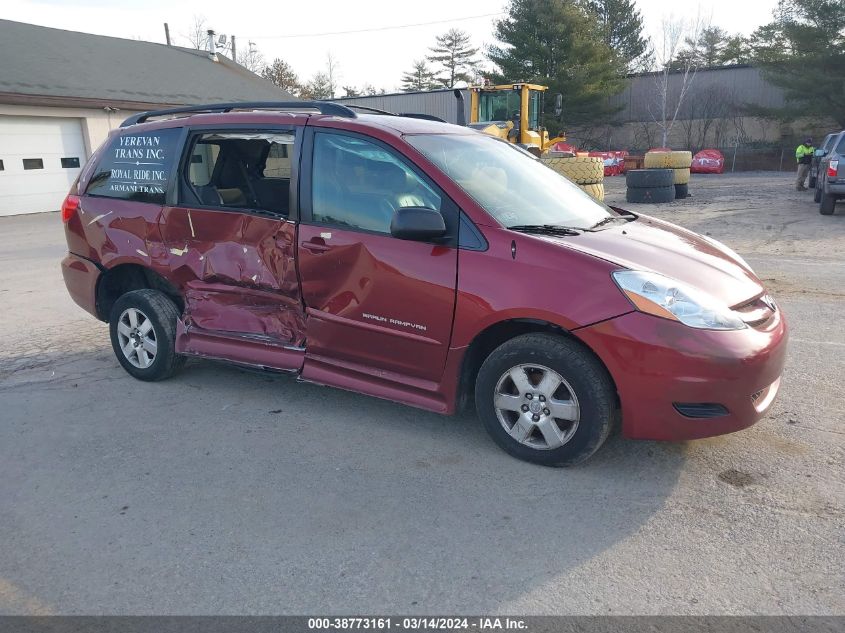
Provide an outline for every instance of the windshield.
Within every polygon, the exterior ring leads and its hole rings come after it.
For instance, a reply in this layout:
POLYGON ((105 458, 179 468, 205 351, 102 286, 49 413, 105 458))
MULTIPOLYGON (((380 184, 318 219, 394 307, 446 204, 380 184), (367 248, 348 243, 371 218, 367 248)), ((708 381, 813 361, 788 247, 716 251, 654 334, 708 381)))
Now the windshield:
POLYGON ((435 164, 500 223, 506 227, 550 224, 576 228, 589 229, 606 218, 615 216, 608 207, 596 201, 574 184, 539 161, 505 142, 479 133, 466 135, 408 135, 406 140, 435 164))
POLYGON ((479 105, 478 122, 500 121, 513 120, 514 114, 519 112, 520 108, 520 92, 512 90, 500 90, 496 91, 482 91, 479 95, 479 105))

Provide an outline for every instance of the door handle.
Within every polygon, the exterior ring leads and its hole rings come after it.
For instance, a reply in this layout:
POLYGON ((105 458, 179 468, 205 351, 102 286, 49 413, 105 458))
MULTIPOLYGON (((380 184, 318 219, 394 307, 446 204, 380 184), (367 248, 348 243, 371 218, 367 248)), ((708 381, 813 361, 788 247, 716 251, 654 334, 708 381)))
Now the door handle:
POLYGON ((315 254, 321 253, 330 250, 331 246, 324 243, 315 242, 313 241, 301 242, 301 247, 315 254))

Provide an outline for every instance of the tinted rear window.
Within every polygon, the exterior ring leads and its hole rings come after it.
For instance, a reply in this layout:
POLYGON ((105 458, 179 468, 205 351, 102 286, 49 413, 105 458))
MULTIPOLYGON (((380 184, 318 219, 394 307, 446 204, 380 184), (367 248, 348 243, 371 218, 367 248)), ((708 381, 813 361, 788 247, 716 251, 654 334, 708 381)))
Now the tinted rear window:
POLYGON ((86 194, 95 196, 115 198, 163 205, 170 174, 177 159, 177 145, 181 130, 174 128, 134 134, 128 132, 114 138, 102 156, 91 179, 86 194))
POLYGON ((838 143, 836 147, 835 152, 840 155, 845 154, 845 133, 840 135, 838 143))

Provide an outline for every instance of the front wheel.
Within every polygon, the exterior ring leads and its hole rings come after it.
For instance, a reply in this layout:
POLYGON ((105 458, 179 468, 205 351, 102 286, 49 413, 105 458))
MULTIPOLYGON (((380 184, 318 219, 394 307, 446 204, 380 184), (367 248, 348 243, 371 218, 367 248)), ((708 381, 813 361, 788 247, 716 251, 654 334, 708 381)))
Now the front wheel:
POLYGON ((482 365, 477 378, 475 394, 477 411, 488 433, 508 453, 520 459, 547 466, 563 466, 574 465, 587 459, 604 443, 612 427, 615 413, 615 391, 611 378, 601 363, 579 343, 561 336, 537 333, 523 335, 507 341, 492 352, 482 365))
POLYGON ((179 316, 178 309, 171 299, 160 291, 149 289, 142 289, 125 293, 115 303, 110 314, 110 333, 112 345, 117 359, 127 372, 134 377, 146 381, 158 381, 169 377, 184 365, 185 358, 175 353, 176 322, 179 316))
POLYGON ((808 188, 812 189, 816 187, 817 182, 817 178, 818 177, 810 175, 808 179, 808 188))

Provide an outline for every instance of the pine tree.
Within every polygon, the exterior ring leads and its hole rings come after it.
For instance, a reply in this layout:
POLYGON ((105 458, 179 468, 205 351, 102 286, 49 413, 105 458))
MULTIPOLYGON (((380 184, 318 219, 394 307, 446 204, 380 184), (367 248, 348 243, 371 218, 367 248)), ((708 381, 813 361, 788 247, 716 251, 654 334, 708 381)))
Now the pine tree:
POLYGON ((619 61, 631 72, 642 68, 649 48, 648 41, 643 32, 643 19, 633 0, 586 0, 586 8, 598 21, 602 40, 616 55, 619 61))
POLYGON ((689 59, 696 68, 704 68, 722 65, 722 55, 730 37, 726 31, 717 26, 704 26, 696 39, 687 37, 684 42, 685 46, 679 53, 674 67, 682 68, 689 59))
POLYGON ((750 63, 751 59, 751 52, 748 39, 739 34, 726 38, 725 45, 720 54, 719 63, 723 65, 742 64, 750 63))
MULTIPOLYGON (((488 50, 488 57, 501 70, 496 80, 502 83, 528 81, 544 84, 550 88, 546 93, 546 113, 553 112, 553 94, 560 92, 563 96, 563 116, 568 126, 603 120, 617 110, 608 105, 608 98, 624 88, 624 72, 614 54, 601 38, 596 21, 577 0, 512 0, 507 10, 507 16, 495 23, 495 36, 503 44, 491 46, 488 50)), ((547 125, 558 125, 547 119, 547 125)))
POLYGON ((300 96, 305 99, 314 100, 321 100, 333 98, 333 92, 330 78, 327 73, 322 72, 318 72, 302 87, 300 96))
POLYGON ((458 81, 468 82, 471 78, 472 69, 477 64, 476 57, 478 49, 471 46, 470 36, 466 32, 452 28, 442 35, 436 37, 436 45, 430 49, 431 53, 426 60, 440 65, 439 74, 436 78, 437 82, 447 88, 453 88, 458 81))
POLYGON ((298 77, 289 64, 280 58, 275 58, 271 64, 262 70, 261 75, 263 78, 268 80, 278 87, 294 96, 298 95, 301 90, 301 86, 298 77))
POLYGON ((415 60, 411 71, 403 73, 401 87, 403 91, 421 91, 430 90, 437 87, 434 78, 434 73, 430 71, 426 60, 415 60))
POLYGON ((750 39, 755 61, 762 68, 765 78, 771 83, 784 89, 787 106, 778 112, 783 116, 814 116, 831 118, 840 128, 845 126, 845 31, 841 28, 845 20, 845 4, 840 0, 781 0, 775 12, 773 22, 756 30, 750 39))

